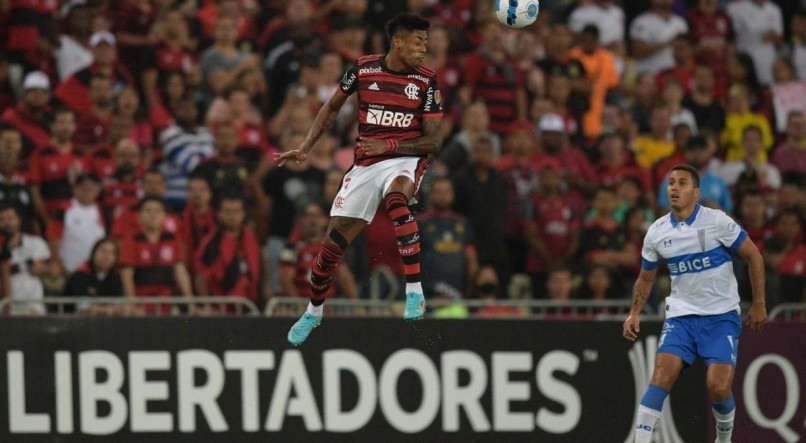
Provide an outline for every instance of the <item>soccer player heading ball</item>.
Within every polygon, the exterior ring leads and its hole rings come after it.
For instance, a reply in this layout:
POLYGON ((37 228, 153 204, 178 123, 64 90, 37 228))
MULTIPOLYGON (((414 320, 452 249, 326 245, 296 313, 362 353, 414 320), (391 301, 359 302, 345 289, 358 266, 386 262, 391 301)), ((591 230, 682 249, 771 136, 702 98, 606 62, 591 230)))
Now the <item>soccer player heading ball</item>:
POLYGON ((623 337, 634 341, 639 331, 639 314, 651 289, 660 256, 665 259, 672 281, 671 294, 666 300, 666 320, 663 326, 652 377, 638 408, 635 443, 649 443, 665 399, 684 366, 692 365, 698 356, 703 358, 707 367, 707 386, 716 420, 717 442, 730 442, 735 409, 731 388, 735 370, 741 324, 737 283, 733 273, 730 250, 736 251, 749 265, 753 297, 748 322, 752 331, 760 331, 766 319, 764 268, 762 256, 746 232, 722 211, 700 206, 697 202, 700 196, 700 182, 698 170, 688 165, 676 165, 668 176, 667 191, 672 212, 660 218, 651 225, 644 239, 641 270, 634 287, 632 309, 623 326, 623 337))
POLYGON ((346 248, 373 217, 382 200, 393 223, 406 277, 406 299, 404 320, 416 320, 422 318, 426 306, 420 281, 419 240, 418 227, 408 207, 409 201, 417 191, 430 154, 438 152, 441 144, 437 133, 441 123, 442 113, 441 97, 435 77, 435 72, 421 65, 426 52, 428 20, 416 14, 402 13, 388 22, 386 28, 391 47, 388 53, 361 57, 345 73, 336 92, 318 113, 305 139, 298 149, 275 155, 280 167, 288 161, 302 162, 325 130, 333 124, 340 109, 350 94, 358 93, 359 121, 359 135, 354 154, 354 162, 345 175, 331 209, 331 219, 326 236, 311 272, 311 298, 306 312, 289 330, 288 339, 292 345, 300 345, 322 320, 324 295, 334 279, 336 267, 346 248))

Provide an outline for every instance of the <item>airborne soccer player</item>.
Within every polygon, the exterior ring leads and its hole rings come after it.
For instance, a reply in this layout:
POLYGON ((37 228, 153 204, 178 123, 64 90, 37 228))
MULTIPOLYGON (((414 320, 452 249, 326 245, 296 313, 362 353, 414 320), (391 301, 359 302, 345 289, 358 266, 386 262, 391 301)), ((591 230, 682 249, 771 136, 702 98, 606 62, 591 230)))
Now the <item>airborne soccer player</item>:
POLYGON ((666 320, 663 326, 652 377, 638 408, 635 443, 650 443, 664 401, 684 366, 691 366, 699 356, 707 366, 707 386, 716 420, 717 442, 731 442, 735 405, 731 390, 735 370, 741 326, 738 291, 730 251, 735 251, 748 263, 753 296, 748 322, 752 331, 760 331, 766 319, 764 268, 763 260, 757 248, 744 230, 723 212, 698 205, 700 182, 698 170, 688 165, 676 165, 668 176, 667 190, 672 212, 660 218, 651 225, 644 239, 641 270, 633 290, 633 302, 630 314, 623 326, 623 336, 634 342, 639 331, 639 316, 653 283, 660 257, 664 258, 672 279, 670 296, 666 298, 666 320))
POLYGON ((361 57, 345 73, 336 92, 320 110, 305 139, 298 149, 275 155, 280 167, 287 161, 305 162, 310 151, 324 131, 332 125, 340 109, 350 94, 358 93, 359 121, 359 135, 354 153, 354 165, 346 172, 331 209, 331 219, 325 239, 311 269, 311 289, 310 302, 305 313, 288 332, 288 340, 293 345, 300 345, 322 320, 325 295, 335 276, 335 270, 347 247, 373 217, 380 203, 384 204, 392 221, 406 276, 406 298, 404 320, 422 319, 426 305, 420 280, 419 239, 418 227, 408 207, 409 201, 417 191, 421 177, 427 166, 427 156, 439 151, 440 141, 437 134, 442 118, 441 98, 434 71, 421 66, 426 51, 428 20, 416 14, 403 13, 390 20, 385 27, 391 48, 388 53, 361 57))

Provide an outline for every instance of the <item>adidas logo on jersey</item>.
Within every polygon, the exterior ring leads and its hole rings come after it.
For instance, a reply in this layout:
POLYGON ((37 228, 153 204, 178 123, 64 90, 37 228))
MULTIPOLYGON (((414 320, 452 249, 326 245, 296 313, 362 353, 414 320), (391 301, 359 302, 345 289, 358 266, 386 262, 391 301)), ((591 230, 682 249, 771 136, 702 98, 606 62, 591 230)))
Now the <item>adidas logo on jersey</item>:
POLYGON ((414 115, 410 113, 404 113, 385 110, 368 109, 367 112, 366 123, 382 126, 393 127, 409 127, 414 117, 414 115))
POLYGON ((380 89, 377 83, 375 82, 368 87, 368 90, 379 91, 380 89))

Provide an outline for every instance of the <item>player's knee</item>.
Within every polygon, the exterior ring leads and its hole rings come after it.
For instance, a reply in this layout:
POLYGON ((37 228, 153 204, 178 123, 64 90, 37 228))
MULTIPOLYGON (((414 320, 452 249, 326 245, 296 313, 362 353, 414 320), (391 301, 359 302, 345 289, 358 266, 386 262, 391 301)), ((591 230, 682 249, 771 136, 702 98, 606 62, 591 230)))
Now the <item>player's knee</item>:
POLYGON ((678 375, 678 373, 664 366, 660 365, 656 366, 651 379, 652 384, 668 391, 671 389, 675 382, 678 375))
POLYGON ((731 394, 731 386, 729 380, 724 380, 720 378, 709 378, 707 381, 707 387, 710 397, 715 401, 723 401, 727 399, 731 394))

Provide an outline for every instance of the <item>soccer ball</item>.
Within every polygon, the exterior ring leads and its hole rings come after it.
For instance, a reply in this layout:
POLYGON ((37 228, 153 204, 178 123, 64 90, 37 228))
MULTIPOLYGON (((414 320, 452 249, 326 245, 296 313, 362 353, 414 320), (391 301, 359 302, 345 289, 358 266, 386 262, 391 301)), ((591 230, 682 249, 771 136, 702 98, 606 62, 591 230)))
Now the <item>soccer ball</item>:
POLYGON ((495 12, 498 19, 501 23, 513 28, 522 28, 534 23, 538 16, 540 7, 539 0, 495 0, 494 5, 495 12))

